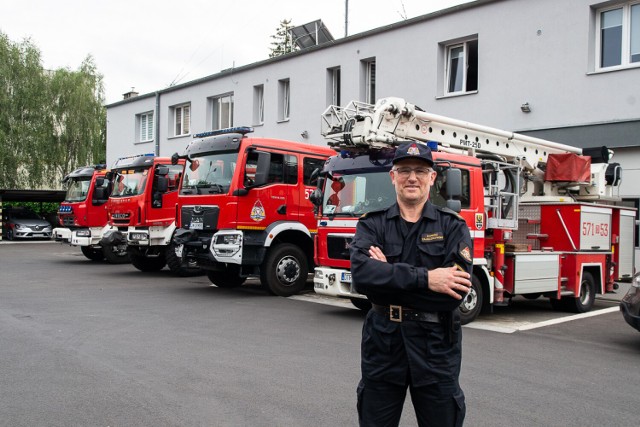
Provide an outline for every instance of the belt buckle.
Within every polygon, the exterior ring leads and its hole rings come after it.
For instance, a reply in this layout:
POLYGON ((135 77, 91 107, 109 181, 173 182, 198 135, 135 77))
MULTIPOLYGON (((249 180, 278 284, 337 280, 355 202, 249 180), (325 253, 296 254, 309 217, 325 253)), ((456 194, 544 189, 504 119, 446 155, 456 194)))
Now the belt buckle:
POLYGON ((390 305, 389 308, 389 319, 394 322, 402 322, 402 306, 396 305, 390 305))

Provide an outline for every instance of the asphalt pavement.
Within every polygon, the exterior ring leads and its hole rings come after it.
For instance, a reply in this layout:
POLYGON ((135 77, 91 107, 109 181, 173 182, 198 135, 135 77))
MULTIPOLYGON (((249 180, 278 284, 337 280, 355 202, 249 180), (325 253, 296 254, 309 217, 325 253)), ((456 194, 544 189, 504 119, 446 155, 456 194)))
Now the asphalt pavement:
MULTIPOLYGON (((86 260, 78 249, 51 242, 33 243, 2 242, 0 250, 0 426, 356 426, 355 390, 359 377, 359 346, 363 314, 346 303, 319 299, 312 292, 290 298, 270 297, 255 281, 236 290, 211 287, 206 277, 178 278, 165 270, 152 274, 139 272, 130 265, 114 265, 86 260)), ((464 328, 462 383, 467 399, 467 426, 635 426, 639 373, 636 367, 640 350, 640 333, 628 326, 616 310, 618 293, 597 301, 596 316, 580 317, 552 311, 547 302, 522 300, 464 328), (504 330, 490 325, 498 321, 504 330)), ((408 397, 401 426, 416 425, 408 397)))

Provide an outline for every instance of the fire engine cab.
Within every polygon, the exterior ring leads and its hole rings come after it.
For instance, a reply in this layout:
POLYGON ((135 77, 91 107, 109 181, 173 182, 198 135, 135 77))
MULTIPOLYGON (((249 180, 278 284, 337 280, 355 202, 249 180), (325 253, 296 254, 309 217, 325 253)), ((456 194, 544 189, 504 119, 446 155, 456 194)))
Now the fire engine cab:
POLYGON ((103 231, 107 225, 107 215, 106 204, 112 188, 109 181, 105 176, 107 172, 105 164, 80 167, 68 174, 63 181, 67 188, 65 200, 60 206, 58 212, 58 218, 61 226, 53 230, 54 240, 67 243, 81 248, 83 254, 90 260, 99 261, 104 259, 104 253, 99 244, 103 231))
POLYGON ((185 264, 196 264, 205 270, 211 282, 220 287, 233 287, 241 285, 249 277, 259 277, 263 286, 275 295, 286 296, 299 292, 304 286, 313 262, 313 235, 316 231, 317 224, 309 196, 316 186, 314 179, 328 157, 335 153, 331 148, 295 142, 247 136, 253 128, 237 127, 196 135, 182 156, 174 155, 175 162, 180 158, 186 159, 187 163, 180 187, 177 216, 180 229, 176 233, 174 241, 178 245, 177 252, 185 264))
POLYGON ((516 294, 530 298, 547 297, 555 308, 579 312, 590 311, 596 295, 614 291, 617 281, 631 278, 635 270, 633 263, 635 210, 616 205, 621 169, 618 164, 609 162, 612 152, 603 147, 596 150, 584 150, 566 145, 427 113, 399 98, 384 98, 374 105, 353 102, 345 108, 331 107, 323 114, 323 134, 338 153, 327 161, 312 199, 318 207, 319 223, 316 239, 314 290, 320 294, 349 298, 358 308, 367 309, 370 303, 352 289, 349 267, 349 245, 359 216, 371 210, 385 208, 396 201, 389 174, 395 146, 401 141, 412 140, 430 145, 438 175, 429 197, 432 203, 455 210, 466 220, 474 243, 472 288, 460 306, 463 323, 470 323, 482 310, 490 311, 493 305, 506 305, 516 294))
POLYGON ((107 245, 117 243, 123 245, 134 267, 142 271, 157 271, 167 265, 174 274, 185 276, 199 274, 199 269, 184 265, 176 258, 172 240, 175 229, 175 216, 178 194, 178 185, 184 169, 184 161, 180 161, 173 165, 170 158, 146 154, 119 158, 112 167, 110 173, 114 188, 108 202, 109 222, 114 228, 103 237, 102 242, 107 245))

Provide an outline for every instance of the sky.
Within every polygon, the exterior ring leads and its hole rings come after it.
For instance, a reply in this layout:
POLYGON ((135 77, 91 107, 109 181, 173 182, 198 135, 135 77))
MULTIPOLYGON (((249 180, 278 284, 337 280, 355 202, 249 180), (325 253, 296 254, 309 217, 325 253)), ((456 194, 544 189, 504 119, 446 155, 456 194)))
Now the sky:
MULTIPOLYGON (((88 55, 92 56, 103 78, 106 105, 121 100, 123 94, 132 90, 143 94, 217 73, 228 68, 241 66, 267 59, 270 51, 271 35, 275 34, 281 20, 290 18, 295 26, 321 19, 335 39, 345 37, 345 0, 320 0, 311 2, 303 0, 237 0, 233 1, 205 0, 166 1, 162 0, 1 0, 0 5, 0 31, 15 43, 29 38, 41 52, 43 66, 47 69, 67 68, 76 71, 88 55)), ((349 0, 348 31, 351 35, 471 1, 467 0, 349 0)))

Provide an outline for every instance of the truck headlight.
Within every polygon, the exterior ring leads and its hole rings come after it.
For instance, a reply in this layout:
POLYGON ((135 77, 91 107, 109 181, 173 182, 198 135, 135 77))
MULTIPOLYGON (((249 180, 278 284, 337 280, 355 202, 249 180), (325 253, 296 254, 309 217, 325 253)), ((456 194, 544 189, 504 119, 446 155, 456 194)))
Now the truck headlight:
POLYGON ((79 237, 91 237, 91 231, 88 229, 82 229, 76 231, 76 236, 79 237))
POLYGON ((240 245, 242 242, 242 235, 238 234, 224 234, 216 237, 216 244, 229 245, 240 245))

